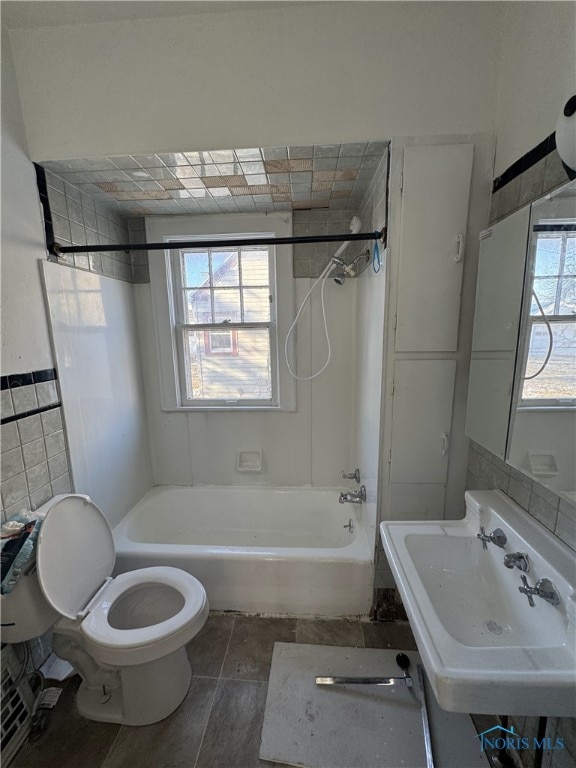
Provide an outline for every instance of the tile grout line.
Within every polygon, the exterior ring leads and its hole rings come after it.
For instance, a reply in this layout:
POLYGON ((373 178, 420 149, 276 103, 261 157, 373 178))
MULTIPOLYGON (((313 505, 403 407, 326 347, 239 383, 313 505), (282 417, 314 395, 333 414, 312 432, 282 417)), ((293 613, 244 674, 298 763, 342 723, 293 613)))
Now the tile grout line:
POLYGON ((233 617, 233 622, 231 630, 227 645, 222 661, 218 675, 218 679, 221 679, 222 669, 223 671, 225 661, 228 653, 231 641, 232 636, 235 628, 236 620, 236 616, 233 617))
MULTIPOLYGON (((218 675, 216 687, 214 687, 214 691, 206 719, 204 727, 192 768, 196 768, 202 748, 205 736, 208 726, 214 703, 219 686, 222 671, 224 664, 230 645, 232 636, 235 626, 236 620, 236 616, 234 616, 232 625, 227 645, 218 675)), ((215 677, 210 679, 216 679, 215 677)))

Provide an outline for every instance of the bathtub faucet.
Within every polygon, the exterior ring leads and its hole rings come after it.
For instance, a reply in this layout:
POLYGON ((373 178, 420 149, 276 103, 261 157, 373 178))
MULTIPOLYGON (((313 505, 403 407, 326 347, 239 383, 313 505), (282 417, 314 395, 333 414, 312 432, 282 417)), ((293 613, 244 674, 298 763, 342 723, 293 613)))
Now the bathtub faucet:
POLYGON ((488 548, 486 544, 490 542, 503 549, 508 539, 502 530, 503 529, 497 528, 490 534, 486 534, 483 525, 480 528, 480 533, 476 534, 476 537, 481 540, 484 551, 488 548))
POLYGON ((353 491, 341 492, 339 496, 339 504, 348 503, 360 504, 366 501, 366 489, 363 484, 360 489, 361 490, 353 491))

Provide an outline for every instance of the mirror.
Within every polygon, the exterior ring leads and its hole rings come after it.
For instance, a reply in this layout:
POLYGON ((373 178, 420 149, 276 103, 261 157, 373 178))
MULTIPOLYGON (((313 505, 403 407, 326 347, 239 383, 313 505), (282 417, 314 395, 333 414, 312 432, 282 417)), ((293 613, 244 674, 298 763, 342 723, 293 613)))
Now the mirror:
POLYGON ((495 455, 572 502, 576 494, 576 183, 572 182, 536 202, 517 211, 481 234, 481 238, 466 425, 466 434, 495 455))
POLYGON ((530 223, 520 328, 506 460, 510 464, 561 495, 574 500, 576 493, 576 183, 573 182, 531 205, 530 223))

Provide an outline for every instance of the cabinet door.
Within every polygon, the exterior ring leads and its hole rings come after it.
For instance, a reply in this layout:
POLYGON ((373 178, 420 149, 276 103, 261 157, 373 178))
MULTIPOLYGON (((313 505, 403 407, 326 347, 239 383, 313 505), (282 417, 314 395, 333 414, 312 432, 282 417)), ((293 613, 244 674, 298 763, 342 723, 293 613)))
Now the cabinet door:
POLYGON ((457 350, 461 286, 473 155, 473 144, 406 147, 404 151, 399 265, 398 304, 395 349, 404 352, 453 351, 457 350))
POLYGON ((465 430, 465 434, 500 458, 504 460, 509 421, 515 358, 513 351, 502 357, 494 358, 473 358, 471 362, 465 430))
POLYGON ((442 484, 446 482, 452 414, 453 395, 456 366, 455 360, 404 360, 395 362, 392 428, 391 483, 421 483, 442 484))
POLYGON ((529 226, 530 205, 494 225, 481 235, 472 346, 473 352, 499 351, 514 351, 517 344, 529 226))

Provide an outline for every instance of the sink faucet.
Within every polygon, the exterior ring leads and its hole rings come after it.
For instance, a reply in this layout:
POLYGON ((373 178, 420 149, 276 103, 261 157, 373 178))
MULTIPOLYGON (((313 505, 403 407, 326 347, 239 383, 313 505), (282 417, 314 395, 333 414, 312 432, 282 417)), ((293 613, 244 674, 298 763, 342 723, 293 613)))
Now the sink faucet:
POLYGON ((507 568, 511 569, 515 567, 519 568, 521 571, 528 572, 530 566, 528 556, 526 553, 515 552, 517 553, 510 553, 505 555, 504 560, 504 564, 507 568))
POLYGON ((339 496, 339 504, 348 503, 360 504, 366 501, 366 489, 363 484, 359 490, 355 491, 341 492, 339 496))
POLYGON ((487 542, 491 542, 502 549, 506 545, 507 539, 506 535, 500 528, 496 528, 491 534, 486 534, 483 525, 480 528, 480 533, 476 534, 476 537, 482 541, 483 549, 487 550, 487 542))
POLYGON ((524 586, 518 587, 519 591, 527 596, 530 607, 534 607, 533 595, 538 596, 554 606, 559 604, 560 600, 557 592, 554 586, 550 580, 546 578, 541 578, 534 587, 529 587, 526 576, 522 575, 521 579, 524 586))

